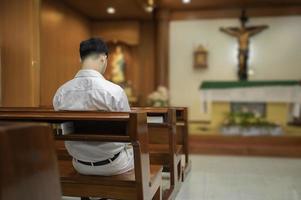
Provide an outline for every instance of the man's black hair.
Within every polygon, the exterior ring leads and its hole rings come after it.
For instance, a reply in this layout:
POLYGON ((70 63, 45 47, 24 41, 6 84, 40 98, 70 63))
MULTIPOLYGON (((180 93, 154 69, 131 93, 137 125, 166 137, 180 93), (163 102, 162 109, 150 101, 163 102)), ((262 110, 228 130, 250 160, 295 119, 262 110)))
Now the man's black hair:
POLYGON ((90 38, 90 39, 82 41, 80 44, 80 50, 79 48, 80 54, 80 56, 83 61, 87 56, 88 56, 92 54, 99 53, 105 53, 108 57, 108 48, 104 41, 100 38, 90 38))

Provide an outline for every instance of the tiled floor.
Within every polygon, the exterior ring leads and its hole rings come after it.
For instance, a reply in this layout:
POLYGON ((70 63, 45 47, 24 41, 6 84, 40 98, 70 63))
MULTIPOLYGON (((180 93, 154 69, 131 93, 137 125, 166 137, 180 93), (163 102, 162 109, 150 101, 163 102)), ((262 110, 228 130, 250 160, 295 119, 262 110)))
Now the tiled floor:
POLYGON ((177 200, 301 200, 301 159, 261 158, 263 157, 240 157, 218 156, 192 156, 193 165, 192 172, 182 187, 180 192, 177 197, 177 200))
MULTIPOLYGON (((220 156, 192 156, 192 172, 186 180, 179 193, 176 200, 301 200, 301 159, 272 158, 254 157, 242 157, 220 156)), ((65 200, 76 200, 79 198, 62 198, 65 200)))

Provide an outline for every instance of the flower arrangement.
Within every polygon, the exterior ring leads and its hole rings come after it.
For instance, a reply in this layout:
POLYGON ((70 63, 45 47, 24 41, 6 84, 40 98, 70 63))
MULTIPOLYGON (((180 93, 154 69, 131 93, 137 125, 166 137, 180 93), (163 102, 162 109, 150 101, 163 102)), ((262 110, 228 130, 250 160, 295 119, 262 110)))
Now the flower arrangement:
POLYGON ((281 127, 274 123, 268 121, 259 115, 255 113, 251 112, 232 112, 234 113, 229 113, 227 114, 224 122, 221 128, 221 132, 225 135, 242 135, 246 136, 265 135, 279 135, 283 134, 281 127))
POLYGON ((274 123, 268 122, 267 120, 260 116, 259 116, 252 112, 234 112, 226 114, 226 118, 223 124, 225 126, 231 126, 236 125, 244 127, 256 126, 273 127, 278 126, 274 123))
POLYGON ((160 107, 164 107, 168 106, 168 98, 169 100, 168 90, 167 88, 163 86, 159 86, 156 91, 152 92, 149 96, 148 94, 147 103, 149 106, 160 107))

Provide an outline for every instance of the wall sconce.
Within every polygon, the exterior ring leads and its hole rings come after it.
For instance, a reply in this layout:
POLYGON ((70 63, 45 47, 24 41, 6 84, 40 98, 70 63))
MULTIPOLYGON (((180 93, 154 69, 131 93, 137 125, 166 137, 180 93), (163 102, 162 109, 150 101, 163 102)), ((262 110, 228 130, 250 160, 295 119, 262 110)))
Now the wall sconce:
POLYGON ((207 59, 208 53, 206 49, 201 45, 199 45, 194 52, 194 68, 197 69, 201 69, 209 67, 207 65, 207 59))

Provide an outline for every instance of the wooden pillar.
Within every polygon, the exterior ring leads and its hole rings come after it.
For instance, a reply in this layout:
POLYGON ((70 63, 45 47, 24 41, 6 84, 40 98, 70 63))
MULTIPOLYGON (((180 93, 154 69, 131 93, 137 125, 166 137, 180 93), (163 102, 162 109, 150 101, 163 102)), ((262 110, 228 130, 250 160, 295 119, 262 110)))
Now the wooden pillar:
POLYGON ((156 82, 156 86, 161 85, 168 87, 169 83, 169 28, 170 14, 169 10, 158 10, 156 14, 157 25, 156 38, 156 71, 155 75, 156 82))
POLYGON ((0 0, 1 9, 0 18, 1 56, 1 80, 2 106, 39 106, 39 22, 40 0, 29 0, 25 1, 15 0, 0 0))

